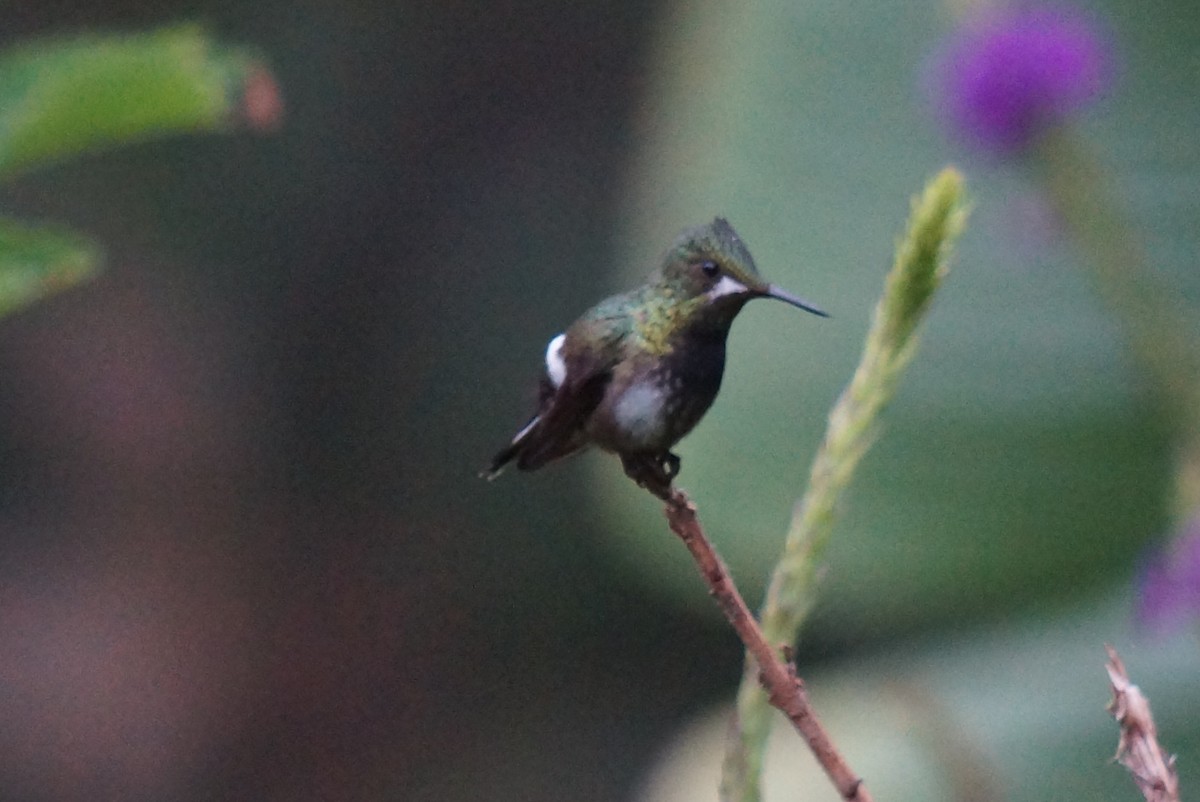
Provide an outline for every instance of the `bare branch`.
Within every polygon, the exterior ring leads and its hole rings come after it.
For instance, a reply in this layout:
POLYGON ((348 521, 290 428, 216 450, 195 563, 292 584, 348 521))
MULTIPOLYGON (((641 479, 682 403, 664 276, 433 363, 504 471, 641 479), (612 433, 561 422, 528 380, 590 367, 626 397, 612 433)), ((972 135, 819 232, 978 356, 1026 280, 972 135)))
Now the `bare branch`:
POLYGON ((759 625, 737 589, 727 569, 707 538, 697 517, 695 506, 683 491, 672 490, 665 494, 666 514, 670 528, 687 546, 714 597, 757 664, 761 682, 768 694, 771 704, 784 713, 804 739, 842 798, 848 802, 873 802, 869 792, 838 751, 810 705, 806 689, 790 661, 786 662, 766 640, 759 625))
POLYGON ((1148 802, 1179 802, 1178 778, 1174 756, 1169 756, 1158 743, 1156 728, 1148 700, 1136 685, 1131 683, 1121 660, 1113 647, 1106 644, 1109 661, 1106 665, 1114 696, 1108 708, 1120 726, 1120 738, 1114 759, 1126 767, 1148 802))

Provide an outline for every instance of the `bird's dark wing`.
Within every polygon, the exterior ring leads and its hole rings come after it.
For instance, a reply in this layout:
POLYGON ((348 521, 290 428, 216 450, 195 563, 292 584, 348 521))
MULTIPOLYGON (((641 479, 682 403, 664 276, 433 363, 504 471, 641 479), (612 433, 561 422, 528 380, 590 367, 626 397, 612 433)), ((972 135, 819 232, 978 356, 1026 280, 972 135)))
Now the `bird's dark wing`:
POLYGON ((584 427, 589 417, 600 403, 612 378, 612 370, 619 357, 619 341, 602 329, 605 321, 584 319, 569 330, 562 351, 567 375, 558 387, 544 374, 539 387, 539 408, 537 413, 505 449, 498 453, 482 475, 492 479, 513 459, 520 470, 534 470, 548 463, 579 451, 588 443, 584 427))
POLYGON ((551 394, 515 455, 518 469, 534 470, 548 463, 576 452, 586 445, 584 426, 588 418, 599 404, 612 377, 610 368, 589 372, 573 382, 570 371, 562 386, 555 389, 550 384, 551 394))

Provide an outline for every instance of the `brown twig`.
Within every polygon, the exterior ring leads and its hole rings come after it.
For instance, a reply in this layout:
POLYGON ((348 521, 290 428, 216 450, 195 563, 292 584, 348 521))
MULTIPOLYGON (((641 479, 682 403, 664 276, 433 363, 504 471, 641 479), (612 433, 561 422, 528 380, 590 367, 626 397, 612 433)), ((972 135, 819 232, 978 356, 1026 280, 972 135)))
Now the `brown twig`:
POLYGON ((1127 768, 1147 802, 1179 802, 1178 776, 1175 767, 1175 759, 1164 751, 1158 743, 1156 728, 1148 701, 1137 686, 1131 683, 1122 662, 1112 646, 1105 644, 1109 659, 1106 667, 1112 686, 1114 697, 1108 708, 1120 726, 1120 737, 1115 759, 1127 768))
POLYGON ((819 763, 844 800, 848 802, 873 802, 869 792, 838 751, 810 705, 806 689, 791 663, 783 660, 780 655, 766 640, 759 625, 741 596, 724 564, 705 535, 697 516, 695 507, 684 492, 672 489, 665 497, 667 518, 670 528, 686 545, 717 602, 757 664, 761 683, 768 692, 771 704, 784 713, 805 740, 819 763))

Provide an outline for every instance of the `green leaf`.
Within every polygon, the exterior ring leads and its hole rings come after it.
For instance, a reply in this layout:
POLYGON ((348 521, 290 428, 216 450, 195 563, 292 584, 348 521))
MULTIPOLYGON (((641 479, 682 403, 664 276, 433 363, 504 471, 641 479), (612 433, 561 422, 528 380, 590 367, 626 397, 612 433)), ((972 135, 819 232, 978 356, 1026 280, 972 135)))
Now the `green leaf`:
POLYGON ((5 315, 58 291, 71 287, 91 277, 96 271, 100 261, 98 251, 92 243, 71 233, 55 227, 32 227, 10 220, 0 219, 0 315, 5 315))
POLYGON ((171 133, 223 129, 231 124, 247 83, 264 72, 247 54, 218 46, 199 26, 180 26, 142 34, 111 36, 90 35, 68 40, 45 40, 22 44, 0 55, 0 177, 47 162, 99 147, 171 133))

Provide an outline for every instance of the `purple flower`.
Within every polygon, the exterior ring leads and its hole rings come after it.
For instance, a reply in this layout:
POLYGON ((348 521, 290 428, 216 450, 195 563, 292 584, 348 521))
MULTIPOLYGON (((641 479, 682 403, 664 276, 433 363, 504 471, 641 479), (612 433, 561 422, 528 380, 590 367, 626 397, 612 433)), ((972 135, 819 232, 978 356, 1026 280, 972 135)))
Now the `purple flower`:
POLYGON ((1010 155, 1028 146, 1040 132, 1070 116, 1102 92, 1109 82, 1109 48, 1097 25, 1080 12, 1065 6, 1024 6, 987 10, 963 26, 947 43, 931 64, 926 83, 936 109, 956 137, 998 155, 1010 155))
POLYGON ((1200 620, 1200 514, 1199 512, 1167 546, 1163 551, 1155 554, 1141 572, 1138 603, 1138 619, 1143 626, 1152 631, 1163 633, 1174 629, 1189 619, 1200 620))

